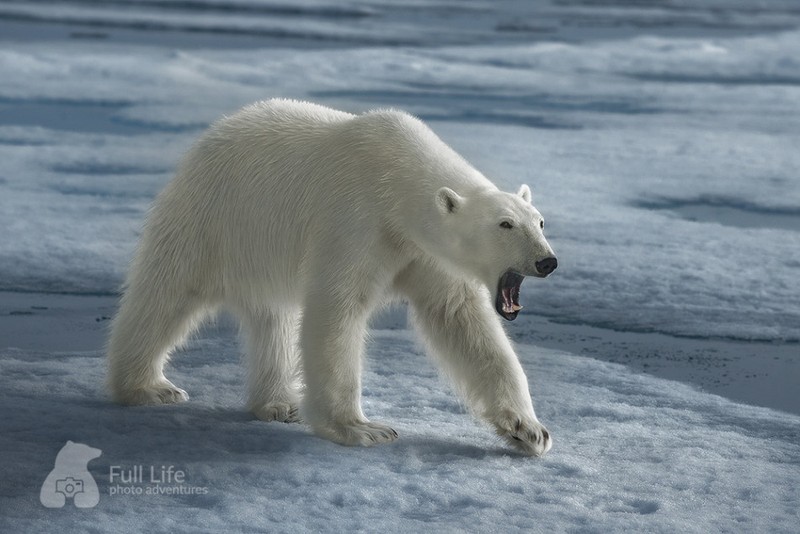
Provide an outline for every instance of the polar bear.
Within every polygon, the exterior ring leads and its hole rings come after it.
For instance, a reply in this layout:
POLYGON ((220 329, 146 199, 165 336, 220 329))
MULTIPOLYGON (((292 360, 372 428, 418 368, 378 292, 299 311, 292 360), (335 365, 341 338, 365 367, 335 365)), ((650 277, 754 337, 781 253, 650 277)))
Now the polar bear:
POLYGON ((40 491, 40 501, 47 508, 59 508, 65 505, 67 498, 72 498, 75 506, 79 508, 90 508, 96 506, 99 501, 99 490, 93 477, 89 472, 87 467, 89 461, 100 456, 102 451, 84 444, 67 441, 57 455, 54 468, 48 475, 43 484, 40 491))
POLYGON ((380 110, 354 115, 306 102, 271 100, 253 104, 213 124, 188 153, 174 177, 154 202, 132 263, 108 344, 109 383, 113 398, 122 404, 158 404, 185 401, 188 395, 165 378, 162 370, 171 350, 209 313, 222 306, 240 318, 248 362, 248 409, 264 421, 306 421, 318 435, 348 446, 392 442, 398 435, 391 427, 368 420, 360 404, 363 345, 369 317, 374 310, 397 298, 409 302, 414 323, 471 408, 522 453, 540 456, 551 447, 551 437, 535 415, 526 377, 499 319, 513 320, 518 315, 520 285, 525 276, 546 277, 557 267, 557 260, 543 233, 543 216, 532 206, 530 189, 523 185, 516 194, 502 192, 417 119, 397 110, 380 110))

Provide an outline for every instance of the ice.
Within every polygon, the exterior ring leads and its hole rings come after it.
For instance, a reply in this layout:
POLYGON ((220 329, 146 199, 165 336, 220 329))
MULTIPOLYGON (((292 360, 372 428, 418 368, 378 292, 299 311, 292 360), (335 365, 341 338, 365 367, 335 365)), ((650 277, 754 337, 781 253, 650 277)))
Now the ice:
POLYGON ((240 398, 244 380, 230 329, 203 335, 177 358, 169 376, 193 397, 185 405, 129 409, 109 404, 103 390, 103 352, 43 352, 5 349, 0 360, 0 386, 5 414, 0 423, 0 442, 7 461, 2 462, 2 530, 38 531, 55 521, 63 532, 77 531, 93 526, 108 532, 127 532, 133 520, 139 529, 159 529, 172 524, 181 531, 212 530, 464 530, 561 531, 750 531, 791 532, 796 528, 800 447, 800 417, 734 403, 679 384, 632 373, 624 367, 524 344, 517 347, 531 380, 537 412, 555 438, 554 449, 541 461, 519 456, 466 414, 406 331, 373 330, 369 370, 365 378, 365 412, 376 420, 391 423, 401 436, 394 444, 367 449, 345 448, 312 436, 303 426, 260 422, 245 412, 240 398), (62 509, 57 520, 44 513, 36 496, 58 450, 68 438, 101 449, 104 455, 89 464, 102 498, 93 510, 62 509), (205 496, 109 495, 111 466, 173 466, 186 472, 186 487, 207 487, 205 496))
POLYGON ((800 18, 793 0, 621 2, 275 1, 156 0, 136 2, 8 2, 0 5, 0 371, 0 531, 166 530, 363 530, 795 532, 798 519, 800 406, 793 392, 800 378, 800 151, 800 18), (506 191, 530 184, 560 266, 547 280, 526 279, 519 301, 525 308, 509 327, 530 378, 538 415, 555 437, 554 449, 541 461, 517 457, 464 411, 407 331, 402 308, 375 320, 365 387, 365 409, 371 417, 392 423, 402 436, 394 445, 366 450, 343 448, 313 437, 303 426, 259 423, 243 410, 239 346, 226 319, 202 332, 177 354, 169 374, 193 399, 177 407, 124 409, 110 404, 103 388, 105 330, 147 209, 193 140, 209 123, 251 101, 273 97, 306 99, 355 112, 377 107, 401 107, 425 119, 439 135, 506 191), (102 492, 96 509, 46 511, 35 497, 58 451, 69 438, 104 450, 89 466, 102 492), (173 465, 186 471, 191 485, 209 487, 206 496, 109 496, 108 467, 115 464, 173 465))
MULTIPOLYGON (((56 522, 64 533, 94 528, 110 533, 171 527, 181 531, 457 530, 566 531, 749 531, 792 532, 796 529, 800 448, 800 416, 743 405, 672 382, 638 374, 623 366, 597 361, 559 350, 520 343, 517 348, 531 382, 537 413, 555 438, 554 449, 542 460, 519 456, 466 413, 407 330, 373 330, 364 385, 364 411, 375 420, 391 423, 401 436, 395 443, 367 449, 347 448, 314 437, 301 425, 259 422, 242 408, 243 381, 234 327, 225 322, 208 329, 177 355, 167 375, 192 396, 188 403, 164 407, 123 408, 109 403, 103 388, 103 351, 79 349, 70 351, 7 349, 0 351, 0 393, 4 415, 0 420, 1 474, 0 527, 5 531, 39 531, 56 522), (69 439, 102 449, 104 455, 88 464, 100 490, 100 504, 92 510, 76 510, 70 503, 55 516, 44 512, 36 497, 60 447, 69 439), (130 467, 173 466, 187 474, 184 486, 208 488, 205 495, 111 495, 110 466, 130 467)), ((85 338, 102 338, 103 324, 93 321, 114 299, 81 298, 56 301, 70 313, 53 309, 15 317, 30 324, 38 313, 92 319, 69 328, 82 330, 85 338)))
POLYGON ((3 214, 5 227, 23 227, 18 210, 40 205, 34 249, 21 238, 0 246, 2 289, 113 292, 118 286, 145 208, 198 131, 217 117, 255 99, 276 96, 307 98, 356 111, 378 106, 401 106, 429 121, 441 135, 502 186, 514 190, 522 181, 531 183, 563 266, 551 284, 526 284, 524 299, 538 301, 534 312, 567 321, 670 334, 795 341, 800 339, 800 306, 797 295, 800 202, 797 97, 800 70, 795 53, 800 47, 800 31, 741 37, 705 38, 646 37, 587 43, 516 43, 435 48, 359 48, 348 50, 174 51, 150 47, 116 45, 102 48, 77 42, 58 48, 28 42, 0 51, 3 79, 0 85, 0 105, 6 117, 0 131, 0 152, 9 165, 3 174, 9 207, 3 214), (53 142, 28 146, 14 136, 36 120, 53 142), (96 213, 91 220, 63 206, 65 196, 74 203, 90 202, 96 213), (82 238, 68 247, 69 262, 59 251, 72 234, 82 238), (120 163, 121 158, 158 163, 145 165, 120 163), (759 223, 731 224, 731 219, 752 220, 755 212, 759 223), (97 167, 97 158, 112 161, 111 168, 97 167))

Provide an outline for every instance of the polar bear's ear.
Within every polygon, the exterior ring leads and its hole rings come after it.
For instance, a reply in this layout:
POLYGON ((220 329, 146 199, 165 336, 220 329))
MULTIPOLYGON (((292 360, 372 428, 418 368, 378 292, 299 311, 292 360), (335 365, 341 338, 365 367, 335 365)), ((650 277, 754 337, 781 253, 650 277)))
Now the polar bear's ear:
POLYGON ((530 203, 532 199, 532 193, 528 185, 523 184, 520 188, 518 192, 518 195, 523 198, 526 202, 530 203))
POLYGON ((436 192, 436 202, 437 206, 442 213, 445 214, 453 213, 457 211, 463 202, 463 198, 450 188, 443 187, 436 192))

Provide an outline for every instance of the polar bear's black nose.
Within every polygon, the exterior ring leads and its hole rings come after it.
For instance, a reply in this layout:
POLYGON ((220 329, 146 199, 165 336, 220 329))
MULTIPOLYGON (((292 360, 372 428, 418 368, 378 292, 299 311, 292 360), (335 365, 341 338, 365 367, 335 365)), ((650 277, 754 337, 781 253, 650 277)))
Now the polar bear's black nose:
POLYGON ((558 263, 556 257, 549 257, 535 263, 535 265, 537 270, 541 275, 546 276, 553 272, 557 267, 558 263))

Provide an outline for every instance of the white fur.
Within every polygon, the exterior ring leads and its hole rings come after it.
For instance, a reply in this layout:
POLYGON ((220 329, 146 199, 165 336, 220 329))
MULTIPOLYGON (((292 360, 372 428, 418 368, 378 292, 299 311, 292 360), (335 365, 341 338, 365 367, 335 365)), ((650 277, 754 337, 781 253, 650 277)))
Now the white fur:
POLYGON ((222 305, 240 317, 248 354, 249 409, 262 420, 295 421, 302 396, 302 417, 320 435, 340 443, 366 445, 394 440, 397 434, 387 426, 367 421, 360 404, 362 355, 367 322, 372 310, 397 296, 409 300, 417 326, 474 411, 523 452, 540 456, 550 448, 550 437, 535 416, 525 376, 492 303, 500 275, 510 267, 525 274, 536 274, 535 262, 553 254, 539 227, 541 216, 530 204, 530 190, 524 185, 517 195, 501 192, 418 120, 398 111, 375 111, 356 116, 308 103, 275 100, 253 104, 211 126, 186 157, 175 177, 154 202, 133 262, 109 341, 109 385, 116 401, 130 405, 185 401, 187 395, 167 380, 162 371, 169 354, 205 315, 222 305), (513 232, 498 226, 503 219, 514 223, 513 232))

